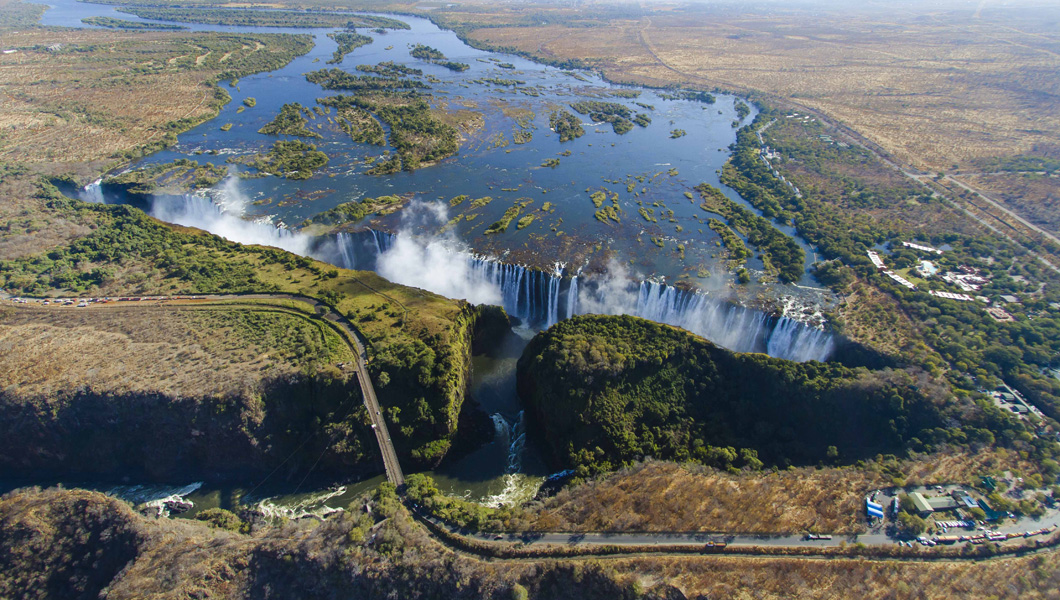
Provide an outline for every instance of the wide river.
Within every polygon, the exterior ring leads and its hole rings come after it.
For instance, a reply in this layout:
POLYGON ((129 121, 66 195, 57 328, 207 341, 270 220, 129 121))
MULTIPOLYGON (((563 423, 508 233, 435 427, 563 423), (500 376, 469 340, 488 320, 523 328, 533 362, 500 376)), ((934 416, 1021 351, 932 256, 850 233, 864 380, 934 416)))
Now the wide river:
MULTIPOLYGON (((424 18, 397 16, 412 28, 368 33, 374 41, 351 52, 339 65, 327 65, 336 46, 327 29, 254 28, 185 24, 190 30, 241 33, 311 33, 316 47, 284 68, 222 85, 233 98, 218 117, 180 135, 178 145, 141 160, 133 168, 185 158, 224 165, 233 156, 267 151, 278 137, 257 133, 287 102, 316 107, 318 98, 336 94, 306 81, 305 73, 334 66, 356 74, 356 66, 391 61, 422 70, 435 107, 460 113, 476 126, 463 130, 459 153, 433 166, 386 176, 367 175, 366 159, 379 156, 386 148, 355 143, 323 115, 309 122, 321 138, 309 140, 330 156, 327 167, 308 180, 232 177, 204 195, 160 198, 146 209, 164 220, 198 226, 237 241, 270 244, 308 254, 306 242, 283 229, 339 204, 366 197, 397 194, 415 198, 407 209, 370 223, 371 228, 398 234, 396 239, 417 239, 420 246, 403 261, 389 261, 382 274, 397 281, 476 302, 501 300, 503 290, 435 277, 447 264, 433 264, 427 246, 441 242, 449 252, 544 268, 566 278, 543 284, 553 296, 577 297, 569 278, 591 263, 622 281, 684 282, 720 301, 734 292, 717 234, 707 227, 708 215, 693 198, 693 186, 707 181, 744 206, 749 204, 717 180, 739 126, 750 122, 757 110, 738 118, 739 97, 718 93, 713 103, 677 98, 670 92, 609 84, 592 72, 563 71, 515 56, 476 50, 424 18), (580 117, 587 134, 562 144, 549 125, 549 114, 584 99, 618 103, 652 120, 620 136, 608 125, 580 117), (519 230, 513 222, 505 233, 487 236, 483 231, 516 202, 529 203, 522 214, 535 214, 533 222, 519 230), (471 67, 460 73, 409 56, 413 44, 426 44, 471 67), (599 222, 590 192, 617 194, 620 222, 599 222), (488 205, 450 207, 449 199, 460 195, 494 198, 488 205), (559 159, 557 166, 542 166, 548 159, 559 159), (247 97, 257 102, 241 111, 247 97)), ((547 473, 537 453, 527 441, 514 385, 515 359, 533 330, 524 327, 498 358, 475 357, 472 396, 493 418, 497 432, 494 441, 461 459, 446 463, 433 474, 449 492, 492 503, 522 500, 532 495, 547 473)), ((802 344, 792 358, 825 358, 832 344, 815 330, 748 311, 734 312, 663 288, 642 286, 627 299, 632 308, 613 308, 677 324, 707 335, 725 329, 757 327, 747 343, 719 334, 711 338, 730 347, 785 355, 785 347, 802 344), (771 343, 758 331, 765 327, 780 331, 771 343), (699 329, 691 319, 712 319, 717 324, 699 329)), ((380 479, 321 489, 293 490, 276 481, 229 487, 178 481, 174 486, 138 486, 127 483, 63 482, 101 489, 138 501, 179 493, 196 503, 196 510, 243 501, 300 512, 342 507, 380 479)), ((42 24, 80 28, 84 17, 104 16, 143 21, 107 5, 52 0, 42 24)), ((751 284, 749 296, 820 298, 823 292, 808 274, 797 285, 751 284)), ((757 281, 763 264, 754 256, 746 263, 757 281)), ((85 199, 119 202, 119 198, 101 197, 97 186, 85 199)), ((796 237, 806 251, 808 268, 814 250, 796 237)), ((558 304, 542 311, 564 315, 558 304)))

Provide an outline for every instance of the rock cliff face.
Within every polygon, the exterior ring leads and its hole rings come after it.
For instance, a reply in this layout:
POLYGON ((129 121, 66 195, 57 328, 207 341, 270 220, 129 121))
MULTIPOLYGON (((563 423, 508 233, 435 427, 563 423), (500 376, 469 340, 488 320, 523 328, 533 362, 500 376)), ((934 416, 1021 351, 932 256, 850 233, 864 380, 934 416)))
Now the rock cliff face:
POLYGON ((260 387, 222 395, 174 396, 161 390, 121 393, 89 386, 61 391, 54 398, 24 397, 10 389, 0 390, 0 472, 10 476, 37 477, 41 475, 107 477, 120 475, 151 480, 171 480, 176 477, 217 478, 242 478, 258 476, 279 467, 286 472, 304 472, 320 457, 314 472, 339 476, 373 468, 377 449, 363 421, 365 417, 360 391, 355 378, 292 374, 258 383, 260 387))
POLYGON ((518 363, 518 393, 534 415, 556 464, 583 468, 586 474, 648 456, 697 461, 724 468, 844 461, 900 450, 908 440, 941 425, 940 400, 929 398, 908 373, 847 368, 833 363, 797 363, 757 354, 733 354, 683 330, 632 317, 583 316, 564 321, 533 338, 518 363))

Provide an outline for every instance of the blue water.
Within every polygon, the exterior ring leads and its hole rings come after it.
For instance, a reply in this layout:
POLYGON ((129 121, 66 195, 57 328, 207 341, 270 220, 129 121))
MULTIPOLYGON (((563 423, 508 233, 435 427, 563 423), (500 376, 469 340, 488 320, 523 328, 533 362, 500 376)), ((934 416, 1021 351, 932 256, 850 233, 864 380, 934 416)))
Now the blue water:
MULTIPOLYGON (((449 199, 459 195, 495 198, 489 205, 474 210, 467 204, 448 210, 445 220, 463 214, 477 214, 473 221, 460 220, 451 231, 478 252, 544 268, 558 262, 572 265, 621 263, 638 275, 705 286, 716 285, 698 277, 702 270, 723 275, 717 236, 705 225, 709 215, 684 195, 700 182, 710 183, 750 208, 736 193, 719 183, 718 174, 735 139, 735 96, 718 95, 716 104, 664 99, 654 90, 611 85, 590 72, 578 72, 583 81, 562 71, 515 56, 475 50, 425 19, 401 16, 412 28, 382 35, 366 32, 375 42, 354 51, 339 65, 327 65, 335 46, 326 29, 260 28, 184 24, 194 31, 312 33, 316 47, 281 70, 242 78, 236 86, 223 85, 233 98, 217 117, 179 136, 179 145, 142 160, 137 166, 183 158, 222 164, 232 155, 265 152, 278 137, 256 133, 290 101, 313 107, 317 98, 334 94, 306 81, 304 73, 334 66, 355 74, 357 65, 392 61, 418 68, 432 79, 433 106, 482 113, 483 127, 465 134, 458 154, 433 166, 387 176, 367 176, 365 158, 380 156, 384 148, 355 143, 322 116, 309 123, 323 138, 309 140, 330 156, 330 165, 310 180, 292 181, 274 177, 240 180, 239 191, 246 199, 244 216, 294 226, 313 215, 347 201, 390 194, 408 194, 425 201, 441 201, 447 209, 449 199), (618 136, 608 124, 594 124, 582 116, 587 135, 562 144, 548 126, 550 111, 587 98, 615 102, 652 117, 652 124, 618 136), (538 216, 526 229, 517 230, 514 221, 505 234, 487 236, 482 232, 516 202, 533 201, 523 213, 538 216), (419 42, 440 49, 449 59, 470 64, 470 70, 459 73, 410 57, 409 45, 419 42), (588 191, 618 192, 622 223, 599 223, 588 191), (532 111, 531 142, 516 146, 512 134, 521 128, 505 110, 532 111), (475 82, 489 76, 527 82, 513 88, 475 82), (648 222, 637 213, 641 206, 654 211, 655 222, 648 222), (612 97, 612 91, 640 91, 638 98, 612 97), (246 97, 256 98, 257 106, 237 113, 246 97), (557 169, 540 166, 549 158, 560 158, 557 169), (685 137, 670 139, 673 128, 688 131, 685 137), (497 62, 511 63, 516 69, 498 68, 497 62), (498 147, 498 136, 504 136, 509 145, 498 147), (227 132, 218 129, 228 122, 234 126, 227 132), (540 211, 546 201, 552 205, 549 212, 540 211), (634 193, 627 192, 627 183, 635 184, 634 193)), ((140 21, 109 6, 57 0, 42 21, 47 25, 80 26, 81 19, 95 14, 140 21)), ((396 230, 406 226, 400 213, 372 224, 378 228, 396 230)), ((752 257, 746 266, 761 270, 761 261, 752 257)), ((436 230, 440 223, 416 226, 436 230)), ((804 277, 800 284, 813 285, 812 278, 804 277)), ((812 253, 806 245, 808 264, 812 253)))

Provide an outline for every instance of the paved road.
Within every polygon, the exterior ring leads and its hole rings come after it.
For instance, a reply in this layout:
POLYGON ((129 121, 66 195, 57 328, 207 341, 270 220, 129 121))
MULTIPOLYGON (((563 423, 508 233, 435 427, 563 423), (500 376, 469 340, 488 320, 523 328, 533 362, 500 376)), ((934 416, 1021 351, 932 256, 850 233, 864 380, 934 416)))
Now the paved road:
MULTIPOLYGON (((194 300, 164 300, 164 305, 179 306, 192 306, 222 301, 263 300, 288 300, 299 301, 312 307, 314 311, 334 328, 340 330, 340 334, 350 345, 356 357, 356 371, 364 402, 369 414, 383 461, 388 481, 399 487, 404 484, 404 477, 392 441, 367 369, 367 353, 356 328, 344 317, 326 305, 312 298, 285 294, 254 294, 250 295, 197 295, 194 300)), ((57 308, 61 310, 83 310, 87 308, 96 309, 112 307, 157 307, 161 301, 157 300, 130 302, 109 302, 105 304, 93 303, 84 308, 57 308)), ((311 318, 293 309, 288 309, 291 313, 311 318)))

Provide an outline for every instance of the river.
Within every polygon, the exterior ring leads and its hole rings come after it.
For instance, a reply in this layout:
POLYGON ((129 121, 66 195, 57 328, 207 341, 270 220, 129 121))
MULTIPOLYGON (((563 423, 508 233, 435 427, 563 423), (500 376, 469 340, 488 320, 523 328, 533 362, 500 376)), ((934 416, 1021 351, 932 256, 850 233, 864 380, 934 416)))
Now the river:
MULTIPOLYGON (((826 358, 832 347, 829 335, 799 322, 799 315, 769 315, 728 302, 735 288, 724 264, 718 236, 705 225, 709 215, 690 196, 696 183, 708 182, 745 207, 753 208, 717 179, 739 126, 755 118, 756 108, 741 120, 735 111, 740 98, 718 93, 714 103, 675 98, 664 91, 608 84, 595 73, 562 71, 515 56, 477 50, 423 18, 398 16, 412 28, 371 34, 373 42, 348 55, 337 67, 353 73, 357 65, 394 61, 422 70, 430 82, 435 107, 481 114, 480 126, 463 131, 459 153, 432 166, 385 176, 366 175, 366 159, 380 155, 382 148, 356 143, 322 117, 309 123, 322 136, 312 141, 331 158, 326 168, 308 180, 232 177, 206 193, 155 198, 146 209, 163 220, 200 227, 240 242, 272 244, 350 267, 363 260, 393 280, 476 302, 495 301, 522 319, 516 335, 496 358, 474 357, 471 394, 495 422, 494 441, 432 472, 444 490, 492 505, 529 498, 548 473, 527 435, 514 385, 515 358, 533 331, 577 312, 627 312, 682 326, 735 350, 764 352, 801 360, 826 358), (326 246, 284 228, 344 202, 387 194, 413 195, 411 207, 369 223, 375 246, 339 237, 326 246), (582 117, 585 136, 562 144, 549 126, 549 113, 584 99, 617 103, 652 120, 621 136, 608 125, 582 117), (488 235, 483 231, 516 202, 527 202, 536 219, 523 229, 512 225, 504 234, 488 235), (427 44, 471 68, 461 74, 409 56, 412 44, 427 44), (596 190, 617 198, 620 222, 601 223, 589 194, 596 190), (494 198, 489 204, 449 206, 451 197, 494 198), (672 286, 677 282, 704 291, 696 294, 672 286), (595 278, 581 272, 594 262, 595 278), (500 85, 498 79, 518 80, 518 85, 500 85), (557 167, 542 166, 548 159, 559 159, 557 167)), ((182 24, 194 31, 245 33, 311 33, 316 47, 284 68, 221 84, 234 99, 216 117, 180 135, 176 145, 132 164, 131 169, 184 157, 223 165, 230 157, 266 151, 277 138, 257 133, 287 102, 312 107, 318 98, 337 94, 307 81, 304 73, 327 67, 336 45, 324 29, 234 27, 182 24), (241 111, 247 97, 257 102, 241 111)), ((90 482, 77 483, 141 502, 181 493, 196 504, 190 515, 204 508, 249 503, 292 515, 320 512, 345 505, 378 483, 379 479, 303 490, 268 481, 236 487, 190 482, 161 486, 90 482)), ((142 22, 107 5, 53 0, 42 24, 82 28, 81 18, 101 15, 142 22)), ((797 285, 753 284, 743 296, 821 297, 824 293, 807 273, 797 285)), ((96 187, 83 197, 92 201, 123 202, 96 187)), ((759 274, 763 263, 752 255, 746 267, 759 274)), ((813 250, 796 236, 809 258, 813 250)))

